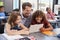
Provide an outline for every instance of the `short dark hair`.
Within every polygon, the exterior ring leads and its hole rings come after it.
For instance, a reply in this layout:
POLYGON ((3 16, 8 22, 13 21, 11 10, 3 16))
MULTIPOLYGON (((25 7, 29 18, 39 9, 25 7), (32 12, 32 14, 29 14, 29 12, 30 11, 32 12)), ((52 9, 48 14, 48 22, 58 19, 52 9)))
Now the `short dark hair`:
POLYGON ((19 11, 19 9, 15 9, 12 11, 19 11))
POLYGON ((31 7, 32 7, 31 3, 27 2, 26 2, 22 4, 22 9, 25 9, 26 6, 31 7))
POLYGON ((5 6, 0 6, 0 8, 3 8, 5 6))

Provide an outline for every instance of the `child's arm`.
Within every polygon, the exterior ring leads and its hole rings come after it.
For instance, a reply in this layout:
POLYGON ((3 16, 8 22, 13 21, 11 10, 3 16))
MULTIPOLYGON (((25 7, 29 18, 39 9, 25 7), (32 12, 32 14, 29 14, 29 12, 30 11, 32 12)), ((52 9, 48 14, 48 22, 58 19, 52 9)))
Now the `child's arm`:
POLYGON ((40 30, 43 31, 49 31, 53 30, 53 26, 52 28, 51 24, 48 24, 49 27, 47 28, 42 27, 40 30))
POLYGON ((16 35, 23 34, 27 34, 28 36, 29 32, 30 31, 20 30, 21 31, 15 30, 10 30, 11 26, 8 24, 4 25, 6 26, 6 30, 5 30, 8 35, 16 35))
POLYGON ((21 23, 18 25, 24 30, 28 31, 29 29, 26 27, 21 23))
POLYGON ((54 29, 53 28, 51 24, 49 22, 48 26, 50 27, 44 29, 48 31, 49 29, 50 31, 54 29))

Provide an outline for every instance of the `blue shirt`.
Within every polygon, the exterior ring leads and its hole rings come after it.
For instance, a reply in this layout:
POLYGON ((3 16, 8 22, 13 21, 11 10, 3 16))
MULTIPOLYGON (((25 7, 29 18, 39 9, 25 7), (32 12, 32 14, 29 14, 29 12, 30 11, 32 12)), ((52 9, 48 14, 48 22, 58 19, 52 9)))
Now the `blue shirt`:
POLYGON ((5 17, 5 13, 4 12, 0 12, 0 17, 5 17))
POLYGON ((0 12, 0 19, 7 19, 6 18, 6 17, 4 12, 0 12), (1 17, 2 17, 3 18, 1 18, 1 17))

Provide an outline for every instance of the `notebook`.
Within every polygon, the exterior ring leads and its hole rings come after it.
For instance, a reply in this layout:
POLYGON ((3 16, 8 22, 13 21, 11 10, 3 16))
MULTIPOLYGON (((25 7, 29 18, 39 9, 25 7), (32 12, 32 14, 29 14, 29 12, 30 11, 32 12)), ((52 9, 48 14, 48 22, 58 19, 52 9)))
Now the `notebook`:
POLYGON ((56 34, 52 31, 43 31, 45 32, 41 32, 46 35, 51 36, 55 35, 56 34))

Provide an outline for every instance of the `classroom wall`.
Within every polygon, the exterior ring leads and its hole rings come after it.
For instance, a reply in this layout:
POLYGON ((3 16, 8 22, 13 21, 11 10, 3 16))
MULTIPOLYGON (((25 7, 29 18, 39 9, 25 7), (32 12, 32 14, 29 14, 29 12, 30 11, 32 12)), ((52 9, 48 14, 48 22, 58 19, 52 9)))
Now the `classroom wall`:
POLYGON ((4 2, 5 11, 8 12, 12 11, 13 7, 13 0, 2 0, 0 1, 4 2))
POLYGON ((13 1, 11 0, 5 0, 4 2, 5 10, 8 12, 12 11, 13 7, 13 1))

